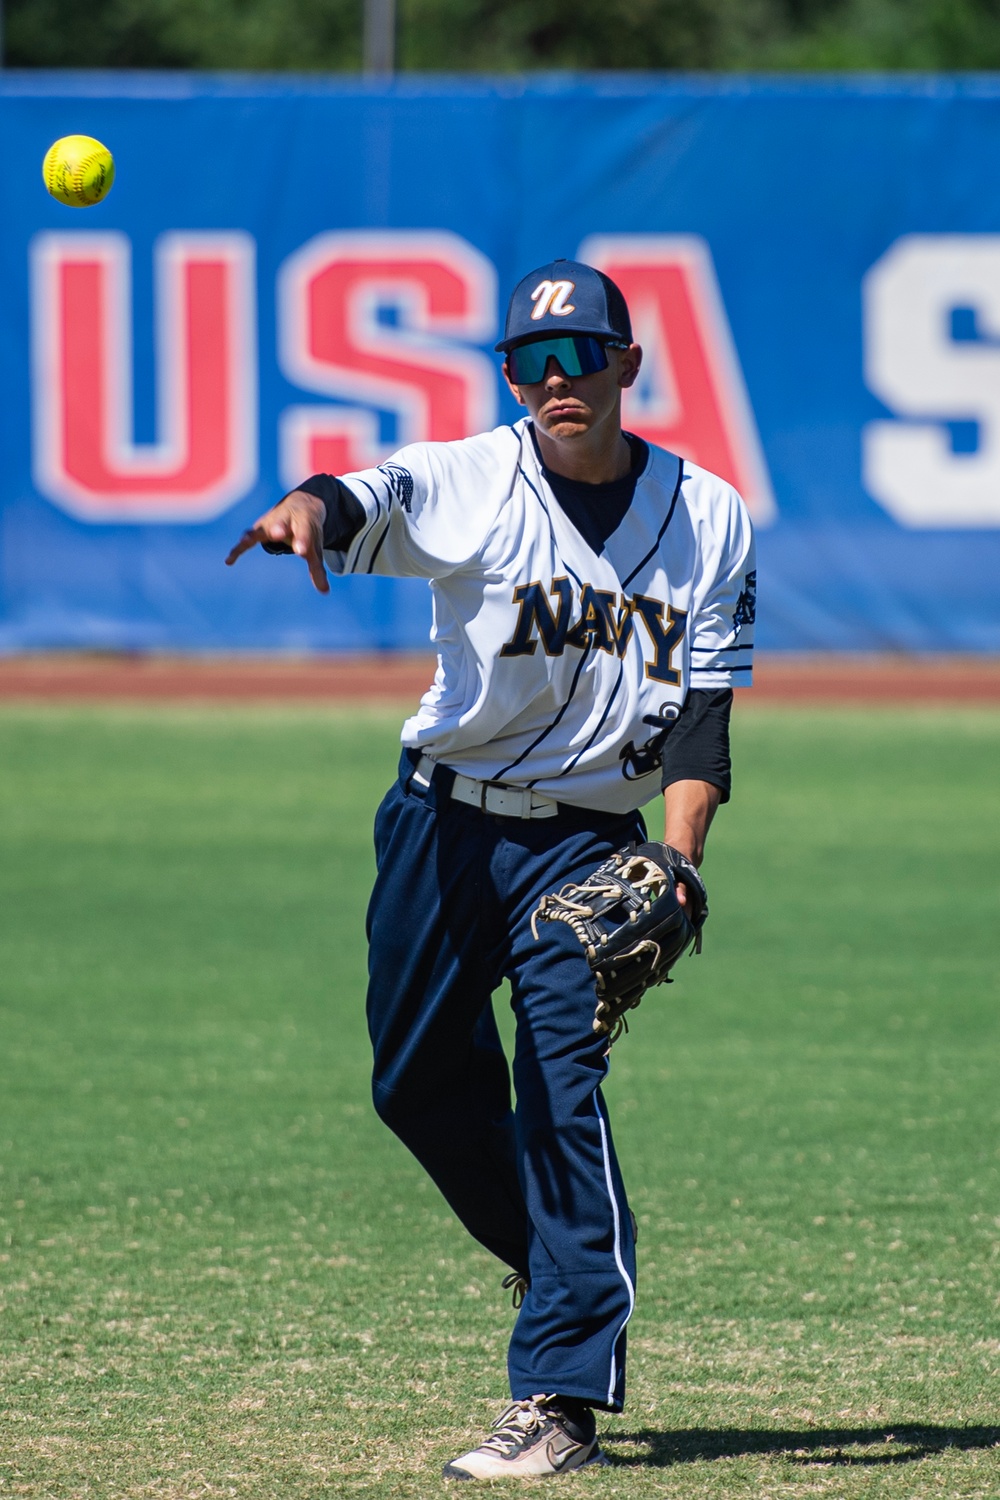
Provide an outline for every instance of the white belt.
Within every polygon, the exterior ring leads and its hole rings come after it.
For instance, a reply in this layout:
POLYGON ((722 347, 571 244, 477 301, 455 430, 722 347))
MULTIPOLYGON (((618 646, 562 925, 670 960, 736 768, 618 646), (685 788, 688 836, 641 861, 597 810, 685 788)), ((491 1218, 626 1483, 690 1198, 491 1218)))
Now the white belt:
MULTIPOLYGON (((559 810, 558 802, 527 788, 517 788, 501 783, 475 779, 456 772, 450 793, 452 799, 475 807, 481 811, 495 816, 525 818, 545 818, 555 816, 559 810)), ((429 786, 437 763, 423 754, 411 778, 424 786, 429 786)))

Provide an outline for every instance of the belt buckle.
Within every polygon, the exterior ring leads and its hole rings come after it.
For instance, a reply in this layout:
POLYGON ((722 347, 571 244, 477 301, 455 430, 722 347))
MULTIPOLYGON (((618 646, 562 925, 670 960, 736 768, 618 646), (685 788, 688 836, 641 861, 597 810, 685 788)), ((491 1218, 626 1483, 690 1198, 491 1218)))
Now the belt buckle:
POLYGON ((499 817, 503 814, 490 814, 486 804, 487 795, 490 789, 495 789, 501 792, 514 791, 518 790, 500 781, 488 780, 483 779, 480 783, 480 811, 485 814, 499 817))

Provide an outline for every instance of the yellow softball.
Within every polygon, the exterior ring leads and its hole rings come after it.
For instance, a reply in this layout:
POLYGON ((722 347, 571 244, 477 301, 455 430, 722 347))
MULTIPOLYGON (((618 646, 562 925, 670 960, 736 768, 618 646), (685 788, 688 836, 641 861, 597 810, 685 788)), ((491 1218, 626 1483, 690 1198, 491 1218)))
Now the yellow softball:
POLYGON ((112 188, 115 174, 114 160, 109 150, 98 140, 84 135, 71 135, 59 139, 48 150, 43 160, 42 173, 45 186, 50 195, 62 203, 74 207, 86 207, 100 202, 112 188))

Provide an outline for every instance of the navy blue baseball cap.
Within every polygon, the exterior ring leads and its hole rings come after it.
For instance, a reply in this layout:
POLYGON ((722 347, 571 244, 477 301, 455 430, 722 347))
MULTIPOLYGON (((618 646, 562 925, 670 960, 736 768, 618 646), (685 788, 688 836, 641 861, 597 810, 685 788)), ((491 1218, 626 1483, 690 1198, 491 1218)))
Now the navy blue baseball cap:
POLYGON ((509 302, 504 337, 495 347, 497 352, 505 353, 518 344, 537 339, 579 334, 630 344, 632 340, 631 322, 625 299, 616 284, 602 272, 582 263, 566 259, 558 259, 529 273, 515 287, 509 302))

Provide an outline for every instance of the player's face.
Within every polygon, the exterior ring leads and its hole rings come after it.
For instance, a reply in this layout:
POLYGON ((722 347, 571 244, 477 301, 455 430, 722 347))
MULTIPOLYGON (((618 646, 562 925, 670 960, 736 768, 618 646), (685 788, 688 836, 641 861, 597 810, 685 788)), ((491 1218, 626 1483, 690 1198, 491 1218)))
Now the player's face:
POLYGON ((567 375, 555 357, 549 357, 543 379, 527 384, 516 384, 511 377, 508 363, 504 365, 505 378, 519 404, 524 405, 535 424, 549 437, 556 440, 571 440, 607 424, 619 425, 621 393, 635 382, 641 362, 641 349, 634 344, 627 349, 606 348, 607 368, 590 374, 573 376, 567 375))

